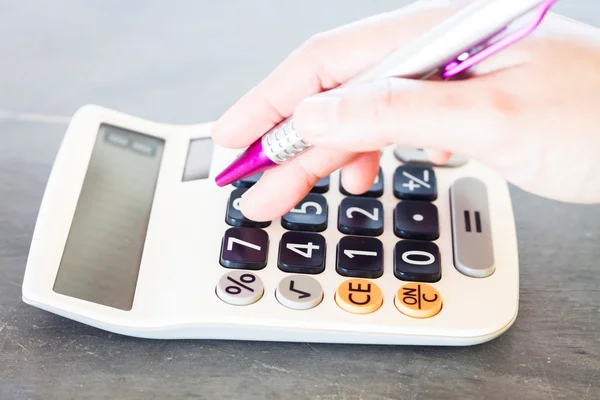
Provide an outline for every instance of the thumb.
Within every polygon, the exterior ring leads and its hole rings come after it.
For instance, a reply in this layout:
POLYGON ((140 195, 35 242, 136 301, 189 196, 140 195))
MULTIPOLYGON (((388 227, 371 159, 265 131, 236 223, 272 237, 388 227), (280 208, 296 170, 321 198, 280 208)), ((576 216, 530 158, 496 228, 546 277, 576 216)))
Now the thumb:
POLYGON ((424 81, 395 78, 387 78, 370 83, 336 89, 307 98, 298 105, 294 113, 294 124, 302 137, 314 145, 356 152, 366 152, 380 149, 391 144, 441 150, 471 156, 481 151, 483 147, 493 146, 504 133, 510 131, 508 126, 516 109, 516 96, 500 89, 502 78, 500 74, 457 81, 424 81))

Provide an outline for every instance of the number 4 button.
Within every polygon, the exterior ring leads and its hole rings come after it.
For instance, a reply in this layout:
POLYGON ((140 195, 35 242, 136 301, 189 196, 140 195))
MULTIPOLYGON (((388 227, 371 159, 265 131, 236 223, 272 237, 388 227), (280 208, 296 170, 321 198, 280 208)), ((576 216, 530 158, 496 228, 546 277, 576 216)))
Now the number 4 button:
POLYGON ((279 252, 278 267, 285 272, 295 273, 318 274, 324 271, 325 265, 325 238, 319 234, 306 232, 286 232, 282 237, 280 243, 279 252))

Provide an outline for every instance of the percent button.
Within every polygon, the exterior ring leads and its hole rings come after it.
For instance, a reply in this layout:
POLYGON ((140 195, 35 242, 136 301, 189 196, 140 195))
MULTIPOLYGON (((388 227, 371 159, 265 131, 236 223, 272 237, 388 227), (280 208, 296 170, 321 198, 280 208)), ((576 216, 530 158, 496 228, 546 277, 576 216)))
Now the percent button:
POLYGON ((256 275, 247 271, 232 271, 223 275, 218 282, 216 289, 217 296, 223 301, 229 304, 236 305, 249 305, 258 301, 262 296, 264 292, 264 287, 260 278, 256 275))

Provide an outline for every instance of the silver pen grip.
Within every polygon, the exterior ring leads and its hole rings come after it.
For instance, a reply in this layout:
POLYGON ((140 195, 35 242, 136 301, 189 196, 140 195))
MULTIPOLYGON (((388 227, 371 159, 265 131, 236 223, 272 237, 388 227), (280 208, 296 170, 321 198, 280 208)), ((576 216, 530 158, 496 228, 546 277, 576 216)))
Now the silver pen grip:
POLYGON ((263 150, 266 154, 274 163, 279 164, 283 163, 298 155, 311 147, 311 144, 301 138, 294 127, 292 118, 288 118, 278 124, 262 136, 262 146, 263 150))

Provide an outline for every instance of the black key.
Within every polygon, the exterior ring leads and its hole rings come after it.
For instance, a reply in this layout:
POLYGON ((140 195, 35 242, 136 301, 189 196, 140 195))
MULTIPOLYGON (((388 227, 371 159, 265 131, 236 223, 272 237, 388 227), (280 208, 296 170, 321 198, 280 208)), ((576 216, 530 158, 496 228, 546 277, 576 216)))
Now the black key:
POLYGON ((328 192, 330 184, 330 178, 331 177, 327 176, 325 177, 320 179, 314 186, 311 190, 311 193, 324 193, 328 192))
POLYGON ((327 228, 328 222, 328 207, 326 199, 322 195, 309 193, 304 199, 291 210, 281 218, 282 227, 291 230, 317 232, 323 231, 327 228))
POLYGON ((232 226, 241 227, 250 227, 261 228, 268 227, 271 223, 270 221, 262 222, 257 222, 247 219, 242 213, 239 208, 239 201, 244 192, 248 189, 235 189, 231 194, 228 203, 226 215, 226 223, 232 226))
POLYGON ((354 197, 346 197, 340 203, 338 215, 338 230, 344 234, 371 236, 380 236, 383 232, 383 205, 379 200, 370 198, 354 197))
POLYGON ((262 177, 263 173, 263 172, 256 174, 243 179, 232 183, 233 186, 240 188, 245 188, 247 189, 251 187, 258 182, 258 180, 262 177))
POLYGON ((337 248, 337 260, 336 271, 342 276, 366 278, 377 278, 383 276, 383 246, 381 241, 375 238, 355 236, 345 236, 339 242, 337 248))
POLYGON ((397 243, 394 249, 394 274, 398 279, 406 281, 429 282, 438 282, 441 278, 441 274, 440 255, 438 247, 435 243, 426 241, 402 240, 397 243))
POLYGON ((258 270, 263 268, 267 265, 268 245, 268 235, 264 230, 253 228, 244 228, 234 227, 227 230, 222 241, 220 262, 224 267, 231 268, 258 270))
POLYGON ((430 202, 418 201, 410 201, 406 200, 398 203, 395 208, 394 213, 394 232, 396 236, 406 239, 429 240, 435 240, 439 238, 439 230, 438 211, 436 206, 430 202))
POLYGON ((280 242, 278 264, 279 269, 285 272, 295 273, 318 274, 324 271, 325 267, 325 261, 326 247, 325 238, 318 233, 300 232, 286 232, 282 237, 280 242))
POLYGON ((395 170, 394 177, 394 185, 393 189, 395 197, 405 200, 425 200, 432 201, 437 198, 437 192, 436 177, 433 169, 429 167, 412 165, 404 165, 399 167, 395 170))
POLYGON ((380 166, 379 172, 376 179, 374 183, 368 191, 364 193, 359 195, 355 195, 350 193, 345 190, 342 184, 341 174, 340 173, 339 189, 341 193, 347 196, 373 197, 381 197, 384 191, 383 180, 383 172, 380 166))

